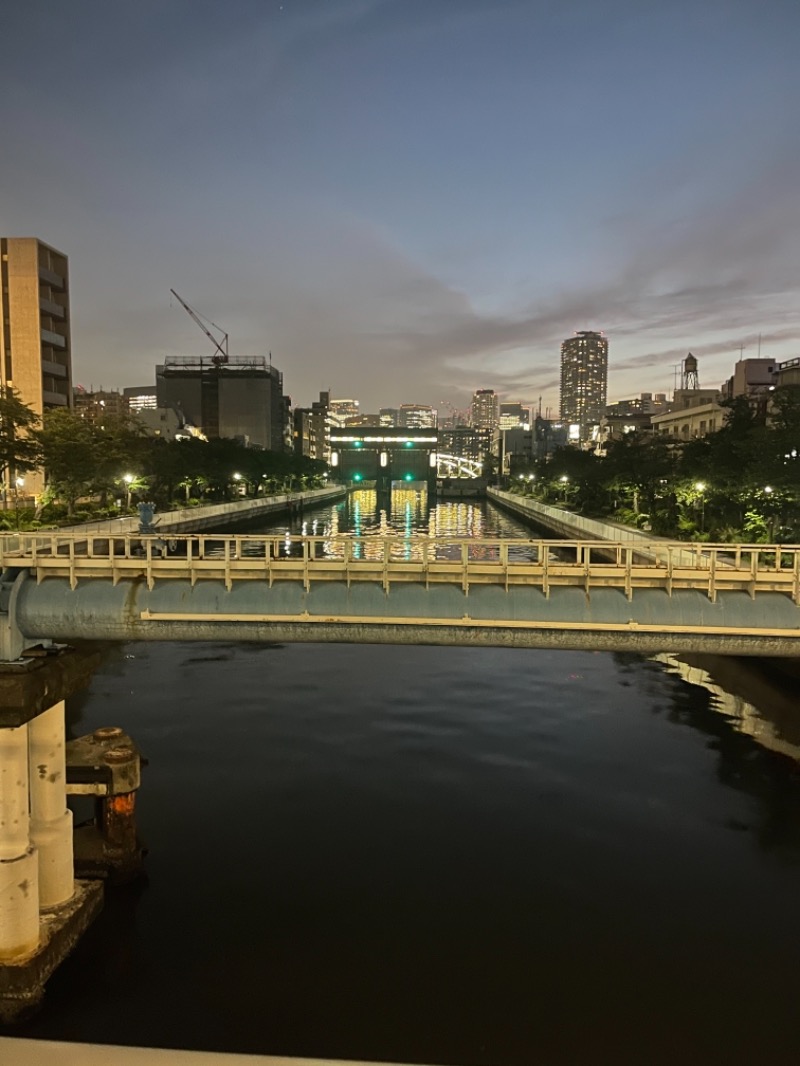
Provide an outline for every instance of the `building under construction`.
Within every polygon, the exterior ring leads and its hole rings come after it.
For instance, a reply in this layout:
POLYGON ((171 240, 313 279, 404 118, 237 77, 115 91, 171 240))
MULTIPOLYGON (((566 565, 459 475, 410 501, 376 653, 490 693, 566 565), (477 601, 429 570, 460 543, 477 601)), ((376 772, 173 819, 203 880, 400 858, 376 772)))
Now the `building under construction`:
POLYGON ((247 357, 230 356, 224 361, 217 357, 172 356, 156 367, 157 406, 173 408, 184 421, 199 428, 208 439, 231 438, 250 446, 277 451, 284 451, 284 423, 283 376, 263 356, 247 357))

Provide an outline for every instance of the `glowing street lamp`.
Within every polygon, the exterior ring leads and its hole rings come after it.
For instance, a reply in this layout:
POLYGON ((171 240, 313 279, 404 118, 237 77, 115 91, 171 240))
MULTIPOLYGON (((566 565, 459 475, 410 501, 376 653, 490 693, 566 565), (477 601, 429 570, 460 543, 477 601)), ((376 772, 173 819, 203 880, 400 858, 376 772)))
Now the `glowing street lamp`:
POLYGON ((126 487, 126 509, 129 510, 131 505, 132 484, 135 480, 135 475, 128 473, 123 476, 123 481, 126 487))
POLYGON ((704 532, 704 522, 705 500, 706 483, 702 481, 698 481, 694 485, 695 490, 700 494, 701 515, 700 533, 704 532))
POLYGON ((570 478, 566 475, 562 475, 559 480, 563 487, 562 502, 566 502, 567 492, 567 486, 570 478))

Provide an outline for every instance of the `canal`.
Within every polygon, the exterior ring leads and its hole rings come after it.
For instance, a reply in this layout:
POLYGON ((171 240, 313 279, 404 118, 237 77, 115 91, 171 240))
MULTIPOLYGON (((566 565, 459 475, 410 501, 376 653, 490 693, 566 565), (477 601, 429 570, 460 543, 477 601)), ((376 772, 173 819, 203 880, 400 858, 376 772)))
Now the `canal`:
MULTIPOLYGON (((104 914, 50 984, 44 1011, 18 1035, 167 1047, 414 1062, 528 1066, 535 1063, 795 1063, 797 1056, 796 976, 800 913, 800 735, 769 694, 759 706, 716 684, 702 664, 621 654, 357 645, 134 644, 111 649, 90 688, 67 706, 73 734, 116 723, 130 731, 150 760, 140 796, 140 828, 150 847, 147 882, 110 892, 104 914)), ((270 528, 296 534, 391 529, 471 536, 529 536, 523 525, 489 505, 442 503, 432 511, 410 490, 382 514, 368 492, 270 528)))

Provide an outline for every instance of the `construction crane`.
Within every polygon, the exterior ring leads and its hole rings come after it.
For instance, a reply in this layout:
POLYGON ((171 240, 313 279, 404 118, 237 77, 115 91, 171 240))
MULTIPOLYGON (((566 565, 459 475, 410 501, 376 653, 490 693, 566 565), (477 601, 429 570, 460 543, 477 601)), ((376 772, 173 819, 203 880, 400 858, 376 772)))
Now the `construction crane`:
POLYGON ((228 347, 229 334, 208 319, 209 325, 219 332, 222 336, 221 342, 215 337, 206 325, 201 316, 189 305, 183 299, 174 289, 170 289, 171 294, 175 297, 186 311, 211 341, 215 348, 215 353, 212 360, 216 366, 229 362, 228 347))

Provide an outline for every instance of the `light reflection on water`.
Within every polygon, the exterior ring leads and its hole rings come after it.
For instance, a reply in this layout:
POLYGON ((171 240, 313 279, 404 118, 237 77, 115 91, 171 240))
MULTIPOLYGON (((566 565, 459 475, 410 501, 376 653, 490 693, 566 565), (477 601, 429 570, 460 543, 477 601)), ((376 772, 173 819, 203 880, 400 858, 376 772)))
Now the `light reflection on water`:
MULTIPOLYGON (((492 561, 500 558, 499 537, 508 543, 508 558, 513 561, 536 561, 545 549, 542 540, 526 526, 496 509, 465 501, 439 501, 430 506, 426 489, 395 489, 389 502, 379 498, 374 488, 351 491, 345 501, 319 508, 305 515, 292 517, 249 532, 250 539, 241 541, 242 555, 261 557, 268 550, 278 557, 299 557, 305 549, 301 538, 312 538, 314 542, 309 549, 312 557, 344 558, 346 551, 353 560, 380 560, 388 553, 389 558, 408 561, 437 560, 459 560, 462 552, 460 541, 467 539, 476 542, 467 549, 468 559, 492 561), (272 541, 258 539, 258 533, 270 533, 272 541)), ((206 555, 222 554, 222 545, 215 549, 207 538, 206 555)))

